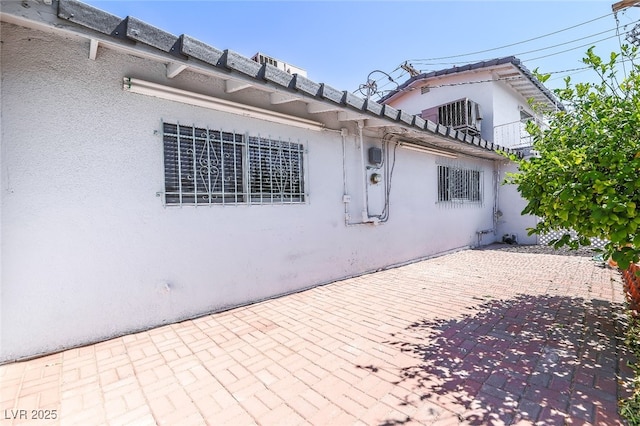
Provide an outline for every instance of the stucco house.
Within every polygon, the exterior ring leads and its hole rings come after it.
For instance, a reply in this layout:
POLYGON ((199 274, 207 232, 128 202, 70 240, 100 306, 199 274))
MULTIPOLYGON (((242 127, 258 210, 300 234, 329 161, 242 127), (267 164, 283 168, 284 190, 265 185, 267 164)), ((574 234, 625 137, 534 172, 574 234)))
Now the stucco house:
POLYGON ((507 212, 499 176, 509 163, 499 151, 516 152, 495 142, 486 133, 472 134, 419 116, 429 106, 380 104, 227 50, 221 50, 186 35, 175 36, 133 17, 120 18, 75 0, 4 2, 0 11, 1 29, 0 266, 0 363, 39 355, 245 304, 455 250, 490 243, 501 237, 498 225, 520 224, 520 214, 507 212))
MULTIPOLYGON (((526 123, 535 119, 539 125, 544 125, 543 112, 565 108, 557 99, 516 57, 510 56, 415 75, 381 98, 379 102, 435 122, 440 125, 447 125, 466 133, 476 135, 499 146, 513 150, 525 157, 531 155, 532 139, 525 129, 526 123)), ((537 219, 533 216, 520 216, 526 204, 512 185, 501 185, 497 190, 498 204, 495 232, 499 238, 526 244, 537 244, 540 236, 527 234, 527 228, 534 227, 537 219)), ((496 163, 500 182, 504 181, 506 173, 517 171, 514 163, 496 163)))

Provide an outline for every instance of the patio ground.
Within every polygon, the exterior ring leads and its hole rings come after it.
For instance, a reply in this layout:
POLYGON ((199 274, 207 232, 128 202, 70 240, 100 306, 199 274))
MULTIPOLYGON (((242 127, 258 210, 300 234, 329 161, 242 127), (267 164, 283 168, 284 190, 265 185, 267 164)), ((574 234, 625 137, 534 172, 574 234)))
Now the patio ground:
POLYGON ((272 425, 295 424, 331 425, 468 424, 623 424, 617 413, 617 399, 626 392, 621 384, 631 374, 626 364, 629 356, 619 341, 622 286, 619 274, 585 256, 560 256, 493 246, 483 250, 468 250, 311 289, 307 291, 27 361, 0 366, 0 424, 154 425, 249 424, 272 425))

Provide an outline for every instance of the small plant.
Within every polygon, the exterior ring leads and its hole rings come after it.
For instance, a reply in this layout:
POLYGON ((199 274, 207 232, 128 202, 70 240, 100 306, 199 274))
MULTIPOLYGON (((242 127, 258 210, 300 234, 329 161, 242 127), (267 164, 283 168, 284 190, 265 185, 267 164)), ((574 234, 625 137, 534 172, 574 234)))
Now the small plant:
MULTIPOLYGON (((632 396, 628 399, 620 402, 620 413, 627 421, 630 426, 640 426, 640 366, 637 361, 632 367, 635 373, 635 377, 632 382, 633 390, 632 396)), ((629 318, 625 338, 625 343, 631 350, 636 360, 640 361, 640 317, 632 315, 630 310, 627 317, 629 318)))

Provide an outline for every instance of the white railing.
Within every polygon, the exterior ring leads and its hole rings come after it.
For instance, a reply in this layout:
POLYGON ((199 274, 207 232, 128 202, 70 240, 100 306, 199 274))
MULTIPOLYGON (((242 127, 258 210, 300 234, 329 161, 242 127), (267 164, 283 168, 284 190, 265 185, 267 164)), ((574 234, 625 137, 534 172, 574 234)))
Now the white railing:
POLYGON ((533 138, 525 129, 526 124, 519 121, 517 122, 509 123, 497 126, 494 127, 494 138, 493 142, 503 147, 514 149, 531 147, 533 142, 533 138))

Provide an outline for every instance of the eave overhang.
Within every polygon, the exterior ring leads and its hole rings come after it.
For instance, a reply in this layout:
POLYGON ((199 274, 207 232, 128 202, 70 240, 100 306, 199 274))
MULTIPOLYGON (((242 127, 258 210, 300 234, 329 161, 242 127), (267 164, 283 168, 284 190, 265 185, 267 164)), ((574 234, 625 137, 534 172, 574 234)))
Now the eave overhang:
POLYGON ((548 88, 543 85, 522 63, 518 58, 511 56, 510 57, 500 58, 488 61, 484 61, 459 67, 453 67, 441 70, 423 73, 411 78, 383 97, 378 102, 385 104, 411 90, 421 87, 438 86, 437 81, 445 77, 456 75, 461 76, 470 75, 469 81, 473 82, 477 79, 476 75, 483 70, 491 74, 491 80, 481 82, 501 82, 505 84, 528 101, 532 102, 543 110, 564 110, 564 107, 548 88))
POLYGON ((411 143, 434 146, 471 156, 495 160, 506 159, 502 153, 517 154, 514 150, 506 149, 487 141, 426 120, 372 100, 363 99, 347 91, 340 91, 324 83, 319 83, 297 74, 289 74, 269 64, 260 64, 232 50, 221 50, 184 34, 176 36, 133 17, 121 18, 76 0, 61 0, 47 4, 47 0, 28 3, 29 7, 24 6, 25 2, 8 2, 3 5, 0 15, 1 21, 48 32, 54 32, 89 40, 87 57, 92 60, 99 60, 99 47, 110 49, 162 63, 166 66, 166 78, 173 79, 186 70, 192 71, 225 81, 225 93, 231 95, 249 89, 259 90, 269 95, 271 108, 278 113, 278 107, 295 102, 304 104, 299 118, 321 121, 324 114, 333 114, 338 125, 334 130, 339 130, 341 123, 360 121, 367 128, 396 132, 409 138, 411 143))

